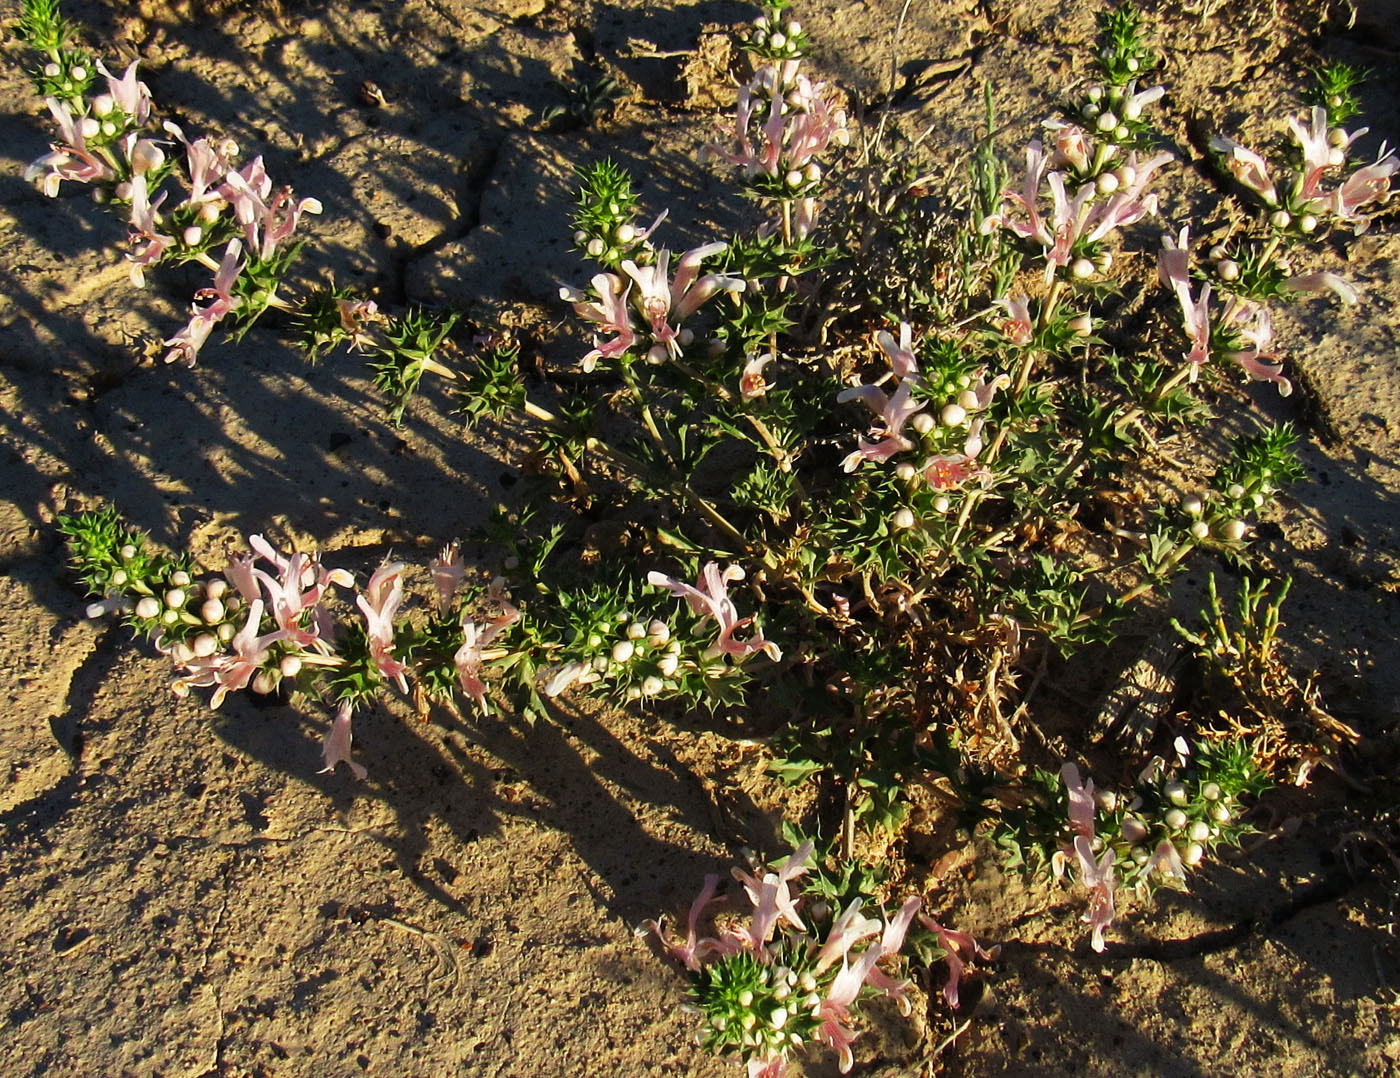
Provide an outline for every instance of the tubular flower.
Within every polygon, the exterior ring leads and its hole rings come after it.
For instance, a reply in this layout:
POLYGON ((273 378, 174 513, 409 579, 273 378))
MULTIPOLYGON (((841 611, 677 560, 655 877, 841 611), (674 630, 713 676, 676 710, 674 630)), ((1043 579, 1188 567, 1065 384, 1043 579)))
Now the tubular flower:
POLYGON ((193 316, 188 324, 172 338, 164 342, 171 349, 164 359, 168 363, 178 360, 190 367, 195 366, 198 354, 206 342, 214 327, 220 320, 240 307, 243 301, 231 292, 244 264, 240 261, 243 246, 237 238, 230 240, 211 288, 202 289, 195 294, 195 299, 212 299, 207 307, 191 306, 193 316))
POLYGON ((402 562, 383 565, 372 574, 362 594, 356 597, 356 605, 364 616, 371 658, 377 668, 385 677, 396 681, 401 691, 407 692, 406 676, 409 666, 393 658, 394 616, 404 597, 400 576, 405 567, 402 562))
POLYGON ((1384 146, 1376 162, 1358 169, 1345 179, 1337 190, 1330 193, 1325 200, 1326 207, 1337 217, 1352 223, 1354 234, 1360 235, 1370 227, 1371 216, 1359 212, 1361 207, 1374 203, 1383 205, 1391 195, 1391 178, 1400 166, 1393 150, 1387 150, 1384 146))
POLYGON ((88 148, 81 120, 75 118, 66 104, 56 98, 46 98, 46 103, 59 129, 60 141, 53 143, 51 152, 32 162, 24 172, 26 181, 40 180, 42 189, 47 196, 56 198, 62 180, 84 183, 97 183, 113 179, 115 174, 109 165, 88 148))
POLYGON ((1204 283, 1198 298, 1192 298, 1189 280, 1189 230, 1183 227, 1176 242, 1168 235, 1163 236, 1163 249, 1159 256, 1159 278, 1164 285, 1173 289, 1183 313, 1184 325, 1192 348, 1184 355, 1191 367, 1189 379, 1192 383, 1197 381, 1201 367, 1210 359, 1210 337, 1209 304, 1212 285, 1204 283))
POLYGON ((352 708, 351 702, 345 701, 341 705, 323 742, 322 754, 325 765, 321 773, 333 772, 339 763, 347 763, 357 779, 364 780, 367 776, 367 768, 351 759, 351 748, 353 739, 351 726, 352 708))
POLYGON ((473 698, 484 714, 488 712, 485 686, 480 677, 480 667, 487 657, 483 653, 504 631, 520 619, 520 611, 508 601, 504 588, 504 578, 495 578, 488 591, 488 597, 501 608, 501 613, 479 624, 465 615, 462 620, 464 642, 454 655, 453 661, 464 692, 473 698))
POLYGON ((919 919, 924 926, 936 934, 949 967, 950 977, 944 988, 944 998, 953 1009, 959 1007, 959 993, 961 978, 966 965, 978 957, 992 960, 999 952, 999 947, 993 947, 990 951, 983 948, 971 934, 946 928, 930 917, 920 914, 919 919))
POLYGON ((733 655, 740 658, 761 650, 775 662, 781 660, 782 652, 776 644, 763 638, 761 632, 757 632, 747 641, 737 639, 737 634, 752 624, 753 617, 740 619, 732 599, 727 595, 728 582, 742 580, 746 574, 739 565, 731 565, 721 571, 717 562, 709 562, 702 569, 698 587, 693 587, 656 571, 649 572, 647 579, 652 586, 662 587, 685 599, 693 613, 714 618, 720 630, 714 648, 719 653, 733 655))
POLYGON ((674 278, 668 277, 670 253, 664 248, 659 251, 654 265, 640 267, 631 260, 622 261, 622 269, 637 286, 631 300, 648 326, 653 340, 675 358, 682 354, 679 338, 679 324, 719 291, 742 292, 747 288, 744 280, 719 274, 699 275, 702 260, 728 249, 726 243, 716 241, 685 252, 678 261, 674 278))
POLYGON ((627 300, 631 285, 612 273, 598 273, 589 281, 598 298, 593 300, 585 291, 567 286, 560 286, 560 297, 572 304, 576 313, 587 321, 598 325, 603 333, 614 335, 612 340, 603 341, 600 336, 594 336, 594 348, 582 358, 582 366, 585 373, 594 370, 599 358, 614 359, 626 353, 636 341, 627 300))
POLYGON ((1271 208, 1277 208, 1279 204, 1278 192, 1268 173, 1268 163, 1257 153, 1226 137, 1216 136, 1210 140, 1210 148, 1222 156, 1225 167, 1240 184, 1255 193, 1271 208))

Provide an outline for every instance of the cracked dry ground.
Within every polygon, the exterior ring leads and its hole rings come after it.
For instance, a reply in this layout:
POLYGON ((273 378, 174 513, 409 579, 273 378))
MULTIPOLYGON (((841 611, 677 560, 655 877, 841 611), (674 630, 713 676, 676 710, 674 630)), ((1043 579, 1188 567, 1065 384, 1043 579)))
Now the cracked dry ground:
MULTIPOLYGON (((56 512, 109 498, 157 538, 222 565, 224 545, 251 531, 330 550, 360 572, 391 550, 414 562, 472 526, 510 477, 491 440, 464 438, 435 389, 392 431, 356 358, 309 368, 271 327, 209 350, 196 371, 135 364, 145 347, 178 327, 195 278, 173 273, 136 292, 126 281, 115 223, 77 193, 47 202, 19 176, 46 143, 46 123, 19 70, 4 71, 0 336, 0 598, 4 599, 0 902, 0 1071, 7 1075, 724 1075, 732 1069, 693 1048, 679 978, 631 935, 642 918, 685 908, 702 878, 746 844, 776 850, 781 803, 756 749, 710 729, 582 707, 539 725, 374 712, 356 723, 370 781, 317 774, 320 718, 233 698, 219 713, 169 694, 163 662, 119 630, 85 622, 52 522, 56 512)), ((744 5, 429 1, 333 4, 65 3, 65 10, 112 59, 140 58, 157 103, 189 129, 222 131, 266 152, 273 176, 324 202, 302 270, 373 292, 382 304, 508 305, 562 355, 555 282, 579 277, 565 233, 573 165, 608 154, 635 170, 648 208, 672 207, 671 245, 708 238, 744 208, 692 155, 726 101, 723 45, 709 31, 752 16, 744 5), (612 71, 635 101, 602 131, 546 133, 536 121, 576 62, 612 71), (386 95, 383 108, 362 103, 366 79, 386 95)), ((1090 953, 1075 899, 1002 873, 987 849, 902 848, 957 925, 1005 945, 955 1018, 933 993, 908 1027, 891 1014, 858 1042, 858 1074, 1383 1075, 1400 1068, 1394 882, 1337 853, 1357 795, 1322 771, 1311 787, 1275 796, 1273 836, 1150 906, 1129 908, 1104 956, 1090 953)), ((1260 393, 1258 407, 1307 424, 1307 469, 1273 540, 1298 578, 1288 617, 1304 665, 1319 672, 1330 705, 1377 739, 1395 722, 1400 394, 1395 218, 1331 252, 1366 292, 1357 312, 1302 308, 1288 321, 1305 411, 1260 393)), ((909 129, 932 123, 945 158, 967 144, 985 78, 994 82, 1010 161, 1077 68, 1093 32, 1093 7, 913 3, 894 102, 909 129)), ((1385 4, 1364 5, 1358 27, 1307 40, 1265 4, 1189 20, 1147 5, 1168 54, 1168 132, 1184 162, 1193 162, 1192 124, 1241 125, 1282 102, 1318 49, 1377 70, 1366 104, 1376 132, 1397 138, 1396 24, 1385 4)), ((818 69, 859 102, 874 102, 886 75, 896 3, 805 4, 818 69)), ((1105 686, 1133 660, 1115 651, 1104 665, 1105 686)))

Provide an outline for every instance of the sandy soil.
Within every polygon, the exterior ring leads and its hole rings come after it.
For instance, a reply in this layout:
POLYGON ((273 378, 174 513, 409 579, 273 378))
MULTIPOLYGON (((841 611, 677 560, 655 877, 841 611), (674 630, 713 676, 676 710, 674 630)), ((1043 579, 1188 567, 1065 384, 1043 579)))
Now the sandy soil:
MULTIPOLYGON (((311 369, 270 325, 236 346, 213 344, 195 371, 136 362, 144 346, 179 327, 194 277, 159 273, 144 292, 126 282, 118 224, 76 191, 50 202, 19 176, 46 147, 48 126, 21 70, 0 70, 0 278, 0 692, 0 925, 0 1071, 7 1075, 717 1075, 735 1072, 692 1046, 681 977, 632 934, 643 918, 684 910, 706 871, 723 870, 745 844, 777 853, 782 803, 759 750, 695 719, 573 707, 537 724, 380 710, 356 719, 357 745, 371 778, 318 774, 323 717, 239 696, 218 711, 169 693, 166 663, 120 629, 84 621, 82 597, 67 575, 54 515, 109 499, 157 539, 221 566, 226 545, 251 532, 334 551, 334 562, 364 572, 390 551, 420 564, 485 514, 510 476, 494 430, 465 437, 430 388, 400 431, 387 427, 360 358, 343 356, 311 369)), ((555 282, 580 278, 565 235, 573 164, 608 154, 634 168, 651 208, 692 200, 721 223, 743 208, 692 154, 726 98, 714 30, 753 15, 727 0, 671 5, 524 0, 218 4, 66 0, 64 10, 110 60, 139 59, 158 105, 192 129, 225 132, 266 154, 272 176, 325 203, 301 269, 371 291, 385 304, 510 305, 543 327, 562 321, 555 282), (622 78, 635 101, 603 131, 544 132, 538 113, 564 98, 554 82, 579 61, 622 78), (365 79, 384 91, 383 108, 362 102, 365 79)), ((1337 853, 1359 795, 1323 772, 1307 790, 1277 793, 1265 806, 1280 827, 1256 847, 1122 918, 1104 955, 1091 953, 1074 898, 1005 874, 975 846, 954 859, 910 842, 940 886, 932 905, 1002 949, 951 1016, 934 990, 908 1030, 893 1017, 857 1043, 858 1075, 1377 1075, 1400 1073, 1395 881, 1337 853)), ((1300 306, 1283 330, 1305 387, 1290 403, 1260 392, 1257 407, 1306 425, 1308 478, 1294 490, 1270 550, 1299 577, 1287 614, 1302 669, 1318 672, 1330 706, 1381 746, 1400 713, 1398 527, 1400 520, 1400 243, 1394 215, 1330 253, 1366 292, 1358 310, 1300 306)), ((1091 4, 915 2, 898 63, 904 122, 935 125, 950 154, 965 143, 990 78, 1014 161, 1093 38, 1091 4)), ((1168 69, 1167 129, 1191 163, 1193 122, 1251 131, 1320 53, 1376 69, 1365 98, 1376 141, 1400 138, 1400 22, 1392 5, 1363 3, 1358 25, 1311 36, 1263 3, 1159 22, 1168 69)), ((893 0, 851 0, 800 12, 820 49, 815 65, 859 101, 874 101, 889 70, 893 0)), ((805 1073, 835 1074, 829 1057, 805 1073)))

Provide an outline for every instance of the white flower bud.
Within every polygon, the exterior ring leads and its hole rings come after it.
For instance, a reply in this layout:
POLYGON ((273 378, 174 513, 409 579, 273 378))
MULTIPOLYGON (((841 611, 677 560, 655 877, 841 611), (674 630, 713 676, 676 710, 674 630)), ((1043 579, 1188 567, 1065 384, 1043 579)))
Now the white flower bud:
POLYGON ((1298 224, 1301 231, 1306 234, 1310 234, 1317 228, 1318 220, 1314 214, 1304 214, 1299 220, 1298 224))
POLYGON ((51 61, 44 66, 44 74, 51 78, 56 77, 60 74, 61 69, 59 64, 51 61))
POLYGON ((1218 803, 1211 806, 1210 813, 1212 819, 1219 823, 1228 822, 1231 818, 1231 813, 1229 808, 1223 803, 1218 803))
POLYGON ((585 250, 588 255, 595 258, 601 256, 606 249, 606 245, 601 238, 595 237, 588 241, 585 250))
POLYGON ((110 94, 102 93, 93 98, 92 103, 92 110, 95 115, 99 117, 106 117, 112 112, 115 105, 114 100, 110 94))
POLYGON ((218 650, 219 642, 214 634, 205 632, 194 637, 191 643, 194 655, 201 658, 208 657, 218 650))
POLYGON ((1338 146, 1334 146, 1328 150, 1328 165, 1335 167, 1340 167, 1344 165, 1346 160, 1346 153, 1344 149, 1338 146))
POLYGON ((1193 841, 1202 842, 1206 840, 1210 834, 1210 827, 1206 822, 1198 820, 1192 823, 1189 829, 1188 834, 1193 841))
POLYGON ((1086 258, 1078 258, 1070 266, 1071 274, 1077 279, 1086 279, 1094 274, 1095 268, 1092 262, 1086 258))
POLYGON ((1189 495, 1182 498, 1181 507, 1183 511, 1190 516, 1195 517, 1199 516, 1203 510, 1203 506, 1201 498, 1195 495, 1189 495))
POLYGON ((1104 90, 1101 85, 1095 84, 1088 87, 1086 91, 1086 95, 1090 101, 1099 101, 1103 96, 1104 90))
POLYGON ((775 32, 770 35, 769 40, 770 45, 775 49, 781 49, 787 44, 787 37, 781 32, 775 32))
POLYGON ((1106 111, 1099 114, 1096 119, 1096 126, 1099 131, 1106 133, 1115 129, 1118 125, 1118 118, 1112 111, 1106 111))
POLYGON ((81 65, 77 65, 70 69, 70 77, 76 81, 80 81, 86 78, 88 74, 87 69, 81 65))
POLYGON ((1185 784, 1177 780, 1166 784, 1164 788, 1164 792, 1167 798, 1173 805, 1183 806, 1189 802, 1189 796, 1185 784))
POLYGON ((219 622, 223 619, 225 612, 225 606, 219 598, 208 598, 202 604, 200 610, 201 619, 207 624, 214 624, 219 622))
POLYGON ((1126 62, 1127 69, 1131 72, 1136 72, 1139 70, 1140 64, 1139 60, 1134 57, 1129 57, 1126 62))
POLYGON ((1146 825, 1136 817, 1129 816, 1124 818, 1120 826, 1122 837, 1127 841, 1136 843, 1145 838, 1149 832, 1146 825))
POLYGON ((148 620, 156 618, 161 613, 161 604, 157 599, 151 596, 145 596, 137 602, 135 612, 138 618, 148 620))
POLYGON ((1140 865, 1146 864, 1149 860, 1151 855, 1145 847, 1137 846, 1131 850, 1131 857, 1135 864, 1140 865))
POLYGON ((1132 121, 1136 121, 1140 119, 1142 112, 1142 106, 1137 100, 1131 99, 1123 106, 1123 117, 1127 120, 1132 121))
POLYGON ((181 641, 174 644, 170 650, 170 656, 177 664, 186 665, 195 657, 195 653, 190 646, 181 641))
POLYGON ((1232 519, 1224 525, 1222 534, 1225 540, 1229 542, 1239 542, 1244 539, 1247 532, 1247 526, 1242 520, 1236 519, 1232 519))
POLYGON ((588 239, 587 233, 582 230, 579 230, 574 233, 573 238, 574 243, 579 246, 585 245, 588 239))
POLYGON ((220 642, 226 644, 230 642, 235 634, 235 628, 230 622, 224 622, 216 627, 215 634, 220 642))
POLYGON ((611 650, 611 654, 613 661, 622 664, 629 662, 633 657, 635 653, 635 645, 629 640, 623 640, 614 644, 611 650))
POLYGON ((1092 318, 1087 314, 1082 314, 1070 320, 1069 325, 1076 335, 1082 337, 1088 337, 1093 331, 1093 325, 1092 318))
POLYGON ((634 226, 629 223, 623 223, 617 227, 614 234, 617 242, 622 244, 626 244, 632 242, 636 235, 636 230, 634 226))
POLYGON ((950 403, 943 408, 940 413, 940 422, 947 427, 958 427, 967 420, 967 411, 962 405, 955 403, 950 403))
POLYGON ((171 589, 166 592, 164 597, 166 606, 176 609, 180 608, 185 604, 187 597, 186 592, 181 588, 176 587, 171 589))
POLYGON ((640 622, 634 621, 627 626, 627 635, 629 639, 634 641, 644 639, 647 635, 647 627, 640 622))
POLYGON ((912 417, 910 424, 917 433, 926 434, 934 428, 935 422, 934 418, 926 412, 919 412, 912 417))
POLYGON ((910 463, 906 462, 902 462, 896 466, 895 474, 902 481, 908 482, 915 478, 918 473, 916 468, 910 463))
POLYGON ((609 665, 609 660, 607 656, 599 655, 592 659, 591 664, 594 671, 600 674, 606 673, 609 665))
POLYGON ((1221 797, 1221 788, 1216 782, 1208 782, 1202 787, 1201 794, 1206 800, 1215 801, 1221 797))
POLYGON ((905 506, 895 512, 892 523, 896 530, 906 530, 912 528, 916 522, 913 512, 905 506))
POLYGON ((174 625, 179 621, 180 617, 178 610, 166 608, 161 615, 161 622, 167 625, 174 625))
POLYGON ((794 169, 788 172, 785 178, 787 186, 794 188, 802 186, 805 181, 802 171, 794 169))
POLYGON ((289 654, 282 657, 279 663, 279 671, 284 678, 293 678, 297 676, 302 668, 303 664, 303 660, 299 655, 289 654))
POLYGON ((1244 496, 1245 490, 1244 486, 1238 483, 1234 483, 1227 486, 1226 495, 1232 499, 1238 499, 1244 496))
POLYGON ((1188 819, 1184 811, 1179 808, 1173 808, 1166 813, 1165 820, 1167 826, 1174 830, 1182 830, 1187 826, 1188 819))
POLYGON ((193 225, 184 229, 182 233, 182 240, 186 246, 194 246, 200 243, 203 237, 203 229, 198 226, 193 225))
POLYGON ((1270 223, 1276 228, 1282 229, 1288 227, 1292 221, 1291 215, 1285 210, 1280 209, 1274 212, 1270 217, 1270 223))
POLYGON ((1229 259, 1223 259, 1217 263, 1216 270, 1221 279, 1227 281, 1234 281, 1238 279, 1240 275, 1241 269, 1237 261, 1229 259))
POLYGON ((932 506, 935 511, 941 514, 947 512, 950 506, 950 499, 945 495, 938 495, 933 501, 932 506))
POLYGON ((1119 141, 1123 141, 1129 138, 1131 133, 1128 127, 1120 124, 1113 133, 1114 137, 1119 141))
POLYGON ((1192 843, 1182 852, 1182 859, 1185 864, 1189 866, 1196 866, 1200 864, 1204 856, 1204 849, 1199 843, 1192 843))
POLYGON ((206 201, 200 204, 198 215, 199 221, 206 225, 211 224, 218 220, 222 212, 222 208, 220 203, 212 201, 206 201))
POLYGON ((1208 523, 1203 520, 1197 520, 1191 527, 1190 532, 1193 537, 1198 540, 1203 540, 1209 537, 1210 533, 1210 529, 1208 523))
POLYGON ((658 669, 663 677, 673 677, 679 668, 679 656, 672 654, 667 654, 662 656, 658 664, 658 669))
POLYGON ((820 180, 822 176, 821 167, 814 162, 808 164, 803 171, 804 176, 807 181, 814 183, 820 180))
POLYGON ((125 570, 120 568, 111 573, 111 584, 119 586, 126 584, 129 578, 125 570))
POLYGON ((643 695, 651 696, 660 693, 664 688, 664 683, 659 677, 653 676, 649 676, 644 679, 641 689, 643 695))
POLYGON ((264 695, 269 694, 275 690, 275 682, 273 677, 268 671, 260 670, 255 676, 251 683, 251 687, 254 692, 264 695))
POLYGON ((83 137, 89 139, 94 138, 101 133, 101 125, 99 121, 92 117, 83 117, 79 122, 79 130, 83 137))
POLYGON ((1083 115, 1088 119, 1092 119, 1098 116, 1101 111, 1097 104, 1090 102, 1085 105, 1082 110, 1083 115))
POLYGON ((784 1027, 788 1019, 788 1013, 786 1009, 780 1006, 775 1008, 771 1013, 769 1019, 769 1023, 772 1028, 776 1030, 784 1027))
POLYGON ((737 1001, 742 1007, 748 1007, 752 1005, 754 997, 751 990, 745 989, 738 994, 737 1001))
POLYGON ((1095 265, 1100 273, 1107 273, 1113 264, 1113 258, 1111 252, 1103 250, 1095 261, 1095 265))
POLYGON ((665 362, 669 357, 669 351, 665 345, 659 343, 653 345, 646 354, 646 358, 647 362, 653 365, 659 365, 665 362))
POLYGON ((1095 182, 1096 188, 1099 194, 1105 195, 1110 194, 1117 190, 1119 186, 1119 181, 1117 176, 1111 172, 1105 172, 1099 176, 1095 182))

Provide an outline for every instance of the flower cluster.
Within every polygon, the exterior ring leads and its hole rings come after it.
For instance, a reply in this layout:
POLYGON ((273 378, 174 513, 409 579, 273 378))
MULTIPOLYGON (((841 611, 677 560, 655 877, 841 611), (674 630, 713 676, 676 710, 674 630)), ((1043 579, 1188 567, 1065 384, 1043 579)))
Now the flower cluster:
POLYGON ((815 225, 823 170, 820 159, 830 147, 849 144, 846 113, 823 82, 813 82, 798 70, 807 45, 800 24, 785 17, 782 7, 770 6, 756 21, 744 43, 762 62, 750 80, 740 86, 733 128, 726 138, 706 145, 701 156, 722 160, 741 169, 745 182, 759 196, 783 205, 784 239, 805 238, 815 225))
POLYGON ((1225 170, 1269 210, 1269 226, 1280 232, 1313 233, 1326 218, 1349 224, 1356 235, 1369 229, 1372 214, 1362 212, 1367 207, 1384 205, 1391 195, 1391 179, 1400 165, 1394 151, 1382 147, 1375 161, 1346 172, 1350 147, 1369 130, 1362 128, 1350 133, 1340 126, 1330 126, 1327 107, 1318 105, 1302 116, 1288 116, 1286 122, 1301 161, 1285 178, 1275 179, 1268 161, 1257 152, 1225 136, 1214 136, 1210 143, 1225 170), (1335 186, 1326 184, 1330 176, 1335 186))
POLYGON ((1118 887, 1132 888, 1144 897, 1163 884, 1185 888, 1188 870, 1199 866, 1219 846, 1235 846, 1254 829, 1242 819, 1245 809, 1240 799, 1258 794, 1267 784, 1253 757, 1252 747, 1243 743, 1201 743, 1192 748, 1180 737, 1175 741, 1175 763, 1170 768, 1162 757, 1154 757, 1138 776, 1135 788, 1128 795, 1097 789, 1091 779, 1082 778, 1075 763, 1065 763, 1060 772, 1067 823, 1049 863, 1056 878, 1063 878, 1072 870, 1089 894, 1089 906, 1082 919, 1092 928, 1091 945, 1096 952, 1105 950, 1104 930, 1115 920, 1118 887))
POLYGON ((718 901, 720 877, 711 874, 690 909, 685 940, 674 939, 659 920, 644 923, 638 932, 653 934, 666 952, 690 972, 692 1005, 705 1019, 699 1040, 711 1051, 736 1055, 746 1063, 751 1078, 782 1078, 792 1052, 813 1040, 836 1050, 842 1074, 853 1067, 854 1026, 862 1000, 876 993, 895 1000, 905 1015, 911 1012, 910 982, 897 980, 888 970, 898 959, 917 916, 935 941, 932 946, 948 959, 951 975, 944 996, 957 1007, 959 981, 966 962, 990 955, 970 936, 947 929, 920 913, 921 899, 910 896, 893 916, 867 917, 863 898, 854 898, 838 912, 793 886, 811 867, 813 845, 809 840, 767 871, 733 870, 749 904, 748 923, 730 922, 716 937, 700 937, 699 924, 706 908, 718 901))
POLYGON ((988 408, 996 391, 1009 385, 1009 378, 1001 374, 988 383, 985 371, 945 370, 922 373, 913 346, 911 325, 901 322, 899 340, 881 330, 876 339, 890 364, 890 372, 874 384, 861 384, 840 392, 838 402, 861 401, 878 417, 878 425, 870 431, 874 441, 862 437, 858 448, 843 460, 843 469, 853 471, 864 462, 886 463, 901 453, 924 449, 922 464, 902 462, 897 471, 904 480, 920 475, 935 490, 949 492, 974 479, 985 485, 992 480, 991 472, 975 463, 983 445, 983 419, 979 414, 988 408), (879 386, 892 377, 898 385, 888 394, 879 386))
POLYGON ((322 212, 316 198, 296 198, 289 187, 275 188, 260 155, 240 167, 237 146, 230 139, 216 143, 204 137, 189 142, 180 127, 166 120, 161 127, 169 139, 151 131, 153 112, 149 88, 138 78, 136 61, 118 78, 98 60, 94 64, 107 89, 87 97, 88 80, 69 80, 64 95, 45 98, 59 134, 50 151, 33 162, 24 173, 50 197, 57 196, 63 180, 91 185, 98 200, 127 210, 130 279, 140 287, 148 269, 164 261, 198 261, 216 273, 213 286, 196 292, 195 300, 211 300, 206 306, 192 306, 189 324, 168 340, 166 361, 192 365, 216 324, 232 315, 246 326, 270 306, 284 306, 275 291, 297 247, 290 240, 303 214, 322 212), (185 151, 177 160, 166 151, 177 142, 185 151), (172 198, 171 179, 177 183, 182 193, 172 198), (223 247, 220 261, 213 253, 223 247))

